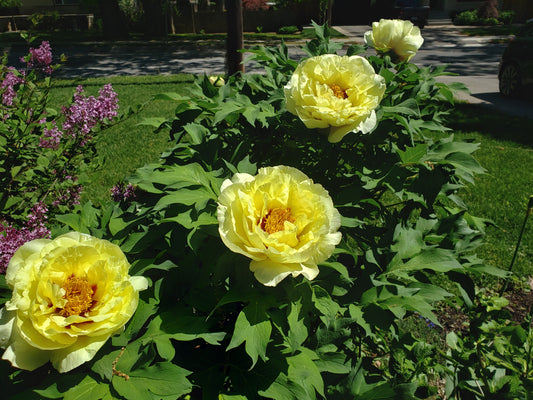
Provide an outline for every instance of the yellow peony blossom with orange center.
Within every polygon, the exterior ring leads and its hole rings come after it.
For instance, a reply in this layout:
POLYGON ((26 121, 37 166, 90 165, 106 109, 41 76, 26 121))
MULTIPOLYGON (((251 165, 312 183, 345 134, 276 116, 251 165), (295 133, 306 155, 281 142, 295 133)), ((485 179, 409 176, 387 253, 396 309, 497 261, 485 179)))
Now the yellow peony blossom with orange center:
POLYGON ((285 166, 261 168, 256 176, 240 173, 223 183, 218 201, 217 217, 219 222, 219 232, 223 241, 230 250, 245 255, 251 259, 250 268, 258 281, 267 286, 275 286, 286 277, 302 275, 310 280, 315 278, 319 272, 317 264, 328 259, 341 239, 340 226, 340 214, 335 208, 327 191, 320 185, 315 183, 299 170, 285 166))
POLYGON ((128 273, 130 265, 119 247, 107 241, 77 232, 70 232, 53 240, 39 239, 27 242, 17 250, 9 262, 6 272, 6 282, 12 289, 12 297, 0 311, 0 347, 5 349, 2 358, 11 362, 14 367, 29 370, 33 370, 49 362, 60 372, 67 372, 90 360, 112 335, 121 331, 136 309, 139 297, 138 292, 148 286, 146 278, 138 276, 130 277, 128 273))
POLYGON ((385 92, 385 79, 374 71, 371 65, 365 58, 358 56, 340 56, 332 54, 310 57, 298 65, 284 89, 287 111, 298 116, 307 128, 327 130, 329 143, 339 142, 348 132, 358 132, 367 133, 373 130, 377 124, 376 110, 385 92))

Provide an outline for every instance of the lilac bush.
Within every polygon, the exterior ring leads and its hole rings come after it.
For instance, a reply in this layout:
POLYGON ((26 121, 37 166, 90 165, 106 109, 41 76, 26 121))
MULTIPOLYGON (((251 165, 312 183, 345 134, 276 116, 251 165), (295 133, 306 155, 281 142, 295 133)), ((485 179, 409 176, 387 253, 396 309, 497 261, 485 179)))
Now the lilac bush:
POLYGON ((25 57, 21 58, 21 61, 26 62, 28 67, 36 69, 41 71, 49 75, 53 72, 52 63, 52 54, 51 47, 48 41, 43 41, 38 48, 29 48, 29 54, 25 57))
POLYGON ((25 241, 50 235, 46 224, 47 218, 59 213, 66 212, 79 203, 83 187, 78 177, 80 173, 98 163, 95 144, 95 139, 99 132, 115 120, 118 114, 118 97, 110 84, 104 85, 96 96, 86 94, 82 86, 78 86, 71 102, 55 112, 48 105, 48 95, 51 85, 51 74, 60 65, 54 65, 50 43, 43 41, 38 47, 30 48, 28 55, 19 59, 25 64, 23 70, 7 65, 7 57, 4 57, 0 69, 0 175, 0 249, 1 253, 0 272, 14 251, 25 241))
POLYGON ((25 243, 31 240, 50 237, 50 231, 45 225, 48 209, 44 203, 37 203, 32 208, 23 227, 18 228, 5 221, 0 221, 0 273, 4 273, 12 256, 19 247, 25 243))

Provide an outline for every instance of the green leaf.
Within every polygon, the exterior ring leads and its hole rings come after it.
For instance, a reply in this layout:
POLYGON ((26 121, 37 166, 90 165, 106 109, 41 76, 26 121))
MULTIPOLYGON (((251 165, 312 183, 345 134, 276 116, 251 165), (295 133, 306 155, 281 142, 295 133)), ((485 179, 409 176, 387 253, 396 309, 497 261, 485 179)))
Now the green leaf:
POLYGON ((137 124, 140 125, 145 125, 152 126, 156 128, 160 128, 161 126, 167 122, 167 119, 163 117, 144 117, 142 121, 137 124))
POLYGON ((320 372, 327 372, 335 374, 348 374, 351 369, 350 364, 346 359, 346 354, 343 352, 338 350, 336 346, 332 344, 321 347, 321 348, 317 350, 318 360, 315 360, 315 363, 320 372))
POLYGON ((202 339, 208 343, 214 345, 218 345, 220 341, 224 338, 226 332, 210 332, 209 327, 204 318, 187 315, 185 311, 178 309, 174 311, 164 312, 156 316, 149 324, 146 333, 140 338, 143 344, 160 340, 166 341, 168 339, 172 339, 180 341, 189 341, 197 339, 202 339))
POLYGON ((349 310, 351 318, 360 326, 362 327, 367 335, 371 335, 372 331, 371 327, 364 318, 364 315, 362 310, 361 307, 351 304, 349 305, 349 310))
POLYGON ((296 355, 287 358, 288 368, 288 378, 302 386, 306 392, 307 396, 304 398, 311 399, 316 399, 315 390, 323 397, 325 397, 324 392, 324 383, 322 377, 318 368, 314 361, 319 357, 312 351, 306 348, 302 348, 300 353, 296 355))
POLYGON ((109 387, 107 384, 96 382, 90 375, 86 375, 82 382, 70 389, 64 393, 64 400, 90 400, 99 399, 110 398, 111 395, 109 387))
POLYGON ((391 246, 391 250, 398 252, 397 256, 401 259, 405 259, 413 257, 417 254, 421 252, 425 245, 422 234, 422 231, 403 227, 399 224, 396 228, 393 240, 396 242, 391 246))
POLYGON ((127 373, 129 380, 119 376, 113 376, 112 383, 114 388, 120 395, 129 400, 138 400, 150 399, 154 396, 171 396, 178 398, 188 393, 192 390, 192 385, 186 377, 190 374, 190 372, 176 365, 169 362, 161 362, 149 367, 137 369, 127 373))
POLYGON ((398 273, 409 272, 426 269, 433 270, 437 272, 447 272, 456 269, 462 269, 461 264, 456 259, 453 252, 451 250, 439 248, 431 248, 425 250, 405 263, 398 262, 398 261, 391 263, 387 269, 387 273, 398 273))
POLYGON ((417 103, 415 99, 411 98, 393 106, 383 106, 382 109, 384 112, 392 114, 402 114, 415 117, 420 117, 420 111, 417 103))
POLYGON ((194 204, 198 205, 199 209, 204 207, 199 205, 204 205, 210 200, 216 200, 216 197, 213 192, 204 187, 199 187, 195 189, 187 189, 185 188, 174 191, 162 197, 157 203, 154 207, 155 210, 160 210, 164 208, 169 205, 176 204, 192 205, 194 204))
POLYGON ((61 215, 59 214, 55 216, 56 220, 65 224, 69 226, 73 230, 84 233, 91 234, 90 228, 94 228, 98 227, 99 222, 100 210, 94 207, 91 201, 86 201, 83 205, 81 209, 78 213, 65 214, 61 215))
POLYGON ((122 343, 117 343, 114 338, 113 344, 119 346, 125 346, 128 342, 130 340, 138 333, 151 316, 157 312, 158 308, 158 301, 153 298, 149 298, 149 303, 146 302, 140 297, 137 308, 133 316, 130 321, 129 321, 125 330, 120 336, 125 338, 125 341, 122 343))
POLYGON ((371 383, 367 383, 364 375, 365 371, 361 366, 362 359, 355 368, 356 372, 350 376, 350 391, 354 400, 387 400, 395 398, 395 393, 394 391, 388 382, 380 381, 371 383))
POLYGON ((405 151, 400 150, 398 149, 397 151, 403 164, 410 164, 417 163, 426 155, 427 151, 427 144, 418 144, 414 147, 407 147, 405 151))
POLYGON ((337 314, 341 311, 341 307, 334 301, 331 298, 328 292, 324 289, 318 286, 313 286, 313 294, 312 298, 314 305, 324 316, 322 319, 326 325, 332 324, 336 318, 337 314))
POLYGON ((357 55, 366 51, 366 46, 359 44, 354 44, 347 48, 346 55, 348 56, 357 55))
POLYGON ((184 129, 189 135, 193 144, 199 144, 203 142, 205 137, 209 134, 209 130, 205 127, 202 125, 194 123, 189 123, 184 126, 184 129))
POLYGON ((169 92, 165 92, 167 93, 162 93, 158 94, 153 97, 154 100, 162 100, 181 101, 187 98, 177 93, 169 92))
POLYGON ((169 260, 165 260, 158 264, 155 263, 155 259, 140 259, 133 262, 130 271, 130 275, 144 275, 148 271, 154 269, 164 271, 168 271, 174 268, 179 267, 176 264, 169 260))
POLYGON ((287 316, 287 320, 289 327, 289 331, 286 339, 288 343, 289 349, 293 355, 297 351, 307 338, 308 334, 308 331, 303 319, 304 318, 300 318, 300 313, 302 308, 302 304, 300 300, 295 301, 297 302, 291 302, 289 308, 289 312, 287 316))
POLYGON ((159 223, 175 222, 181 225, 187 229, 193 229, 197 228, 201 226, 212 225, 218 225, 218 220, 216 216, 210 213, 206 212, 200 213, 194 220, 192 216, 194 210, 188 210, 187 212, 181 213, 174 217, 166 218, 160 220, 159 223))
POLYGON ((249 370, 252 370, 260 356, 263 361, 267 361, 266 351, 272 330, 272 325, 265 310, 265 306, 261 304, 257 301, 253 301, 240 312, 237 318, 233 335, 229 344, 226 350, 228 351, 239 346, 245 342, 245 350, 252 360, 252 365, 249 370))
POLYGON ((259 395, 270 399, 277 400, 283 399, 284 400, 296 400, 309 399, 308 394, 302 386, 297 383, 292 381, 284 374, 280 373, 275 380, 266 390, 262 391, 257 391, 259 395))
POLYGON ((6 202, 4 208, 6 210, 13 206, 14 205, 16 205, 20 203, 24 200, 22 197, 14 196, 13 197, 9 197, 6 202))

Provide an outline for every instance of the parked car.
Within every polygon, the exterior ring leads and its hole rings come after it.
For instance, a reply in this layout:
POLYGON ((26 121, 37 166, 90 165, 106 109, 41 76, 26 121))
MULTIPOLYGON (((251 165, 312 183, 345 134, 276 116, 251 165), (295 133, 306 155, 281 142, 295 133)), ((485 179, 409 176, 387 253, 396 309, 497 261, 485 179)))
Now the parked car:
POLYGON ((499 80, 499 90, 501 94, 505 96, 516 97, 525 94, 525 90, 527 86, 533 85, 533 20, 529 20, 520 30, 510 42, 504 51, 500 62, 498 78, 499 80))
POLYGON ((430 8, 429 4, 429 0, 396 0, 394 6, 394 12, 395 18, 409 20, 415 25, 422 28, 426 25, 428 21, 430 8))

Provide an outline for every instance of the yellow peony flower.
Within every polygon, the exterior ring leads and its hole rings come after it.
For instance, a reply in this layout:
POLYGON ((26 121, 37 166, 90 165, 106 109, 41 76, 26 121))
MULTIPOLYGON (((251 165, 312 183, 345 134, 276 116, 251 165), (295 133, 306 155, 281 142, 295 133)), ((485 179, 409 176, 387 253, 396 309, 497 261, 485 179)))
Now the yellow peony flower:
POLYGON ((224 243, 231 250, 251 258, 250 268, 258 281, 267 286, 275 286, 288 275, 295 277, 301 274, 309 280, 315 279, 319 271, 317 264, 329 258, 341 239, 341 233, 336 231, 340 228, 340 214, 334 207, 328 192, 321 185, 316 184, 303 173, 295 168, 284 166, 261 168, 256 176, 243 173, 236 174, 232 179, 224 181, 218 201, 217 215, 219 223, 219 232, 224 243))
POLYGON ((375 109, 379 104, 385 91, 384 78, 375 73, 374 69, 365 58, 358 56, 341 56, 329 54, 309 58, 298 65, 289 82, 284 89, 285 93, 287 110, 300 118, 307 128, 329 128, 328 140, 333 143, 338 142, 349 132, 353 131, 370 132, 377 124, 375 109))
POLYGON ((410 21, 393 19, 382 19, 378 22, 373 22, 371 31, 367 31, 364 36, 365 43, 375 48, 378 53, 385 53, 392 52, 396 57, 396 61, 408 61, 413 57, 424 42, 419 28, 413 25, 410 21))
POLYGON ((225 83, 225 82, 224 78, 214 75, 212 75, 208 77, 209 82, 216 87, 220 87, 224 85, 225 83))
POLYGON ((59 372, 67 372, 91 359, 110 336, 120 331, 136 310, 140 290, 147 288, 148 283, 145 277, 127 275, 130 265, 119 247, 107 241, 77 232, 71 232, 53 240, 39 239, 27 242, 16 251, 9 263, 6 273, 6 282, 12 289, 12 297, 0 311, 0 347, 6 348, 2 358, 9 361, 17 368, 33 370, 50 361, 59 372))

